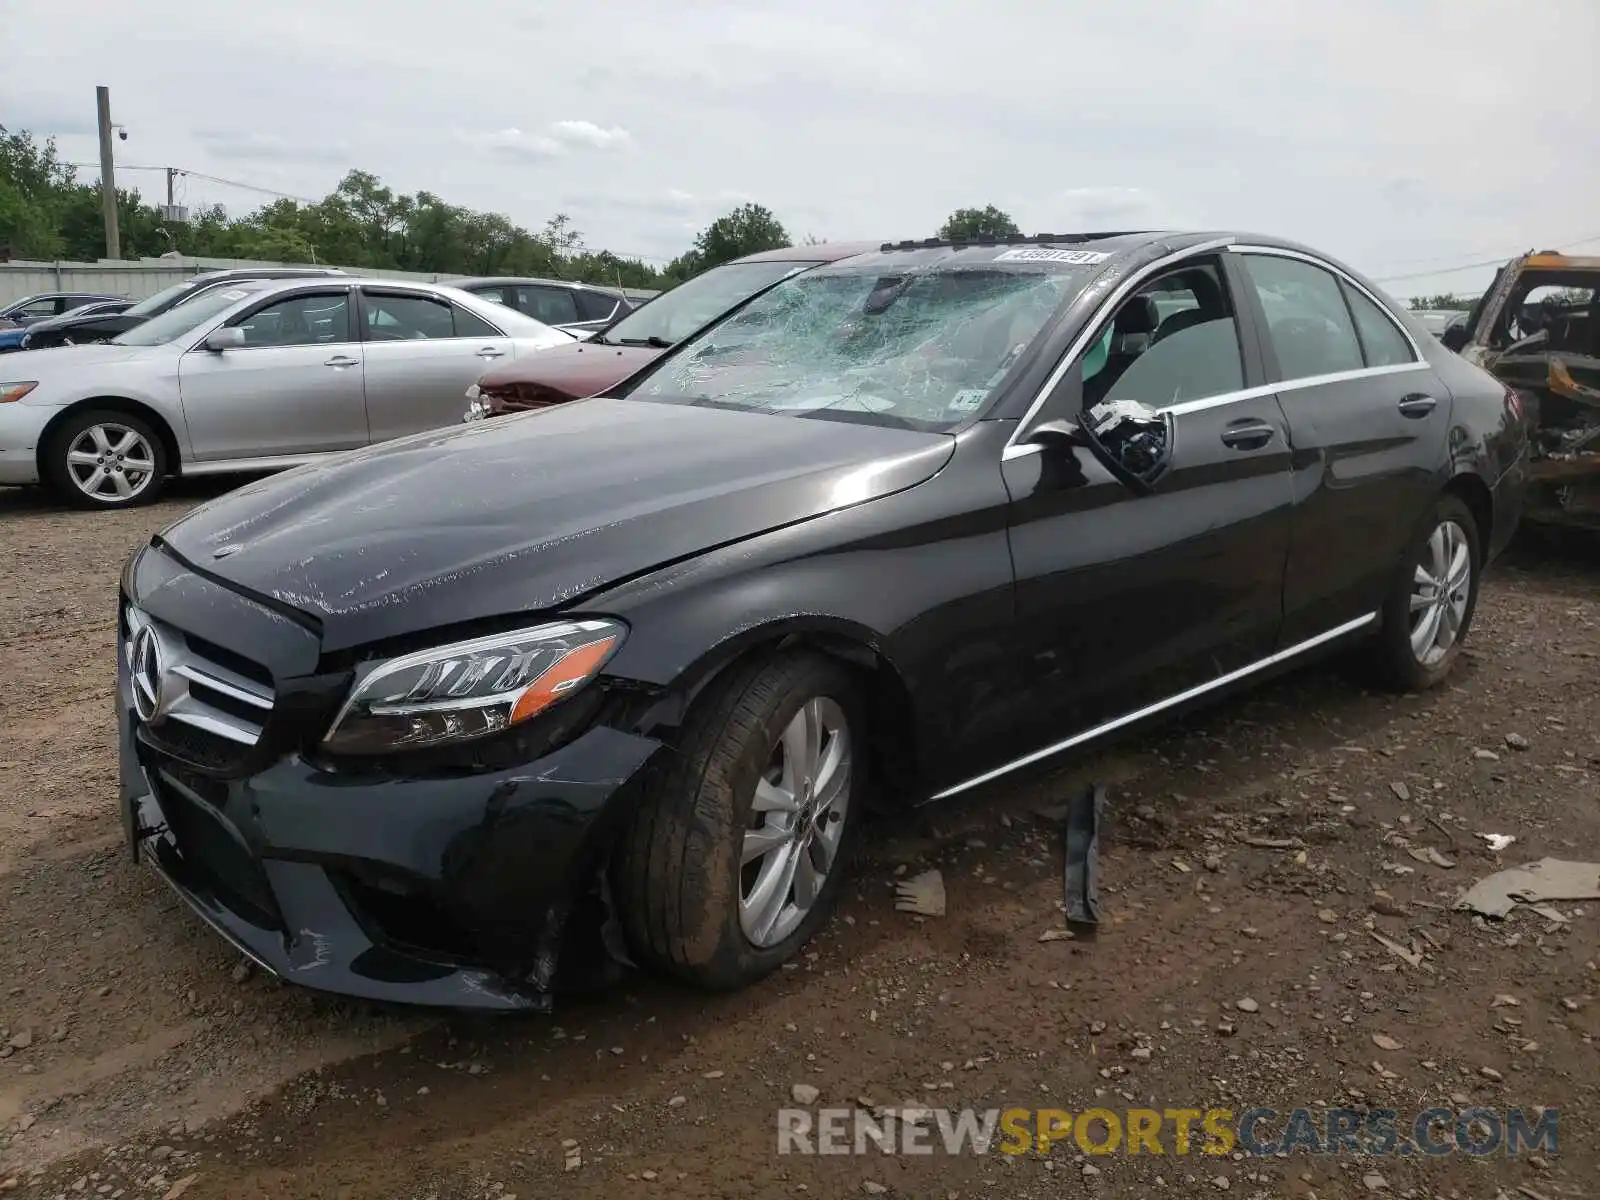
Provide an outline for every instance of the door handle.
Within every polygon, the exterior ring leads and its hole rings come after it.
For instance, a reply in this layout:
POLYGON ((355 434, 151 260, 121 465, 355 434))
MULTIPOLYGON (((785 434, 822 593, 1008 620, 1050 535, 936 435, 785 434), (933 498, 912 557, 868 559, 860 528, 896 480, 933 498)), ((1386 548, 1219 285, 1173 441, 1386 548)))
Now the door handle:
POLYGON ((1245 418, 1228 423, 1220 436, 1223 443, 1230 448, 1240 450, 1251 450, 1260 448, 1268 444, 1275 437, 1276 429, 1268 422, 1252 418, 1245 418))
POLYGON ((325 361, 325 365, 339 369, 359 365, 359 360, 348 356, 341 355, 337 355, 325 361))
POLYGON ((1415 419, 1425 417, 1435 409, 1438 401, 1433 396, 1420 392, 1406 395, 1400 400, 1398 407, 1401 414, 1405 417, 1415 419))
POLYGON ((484 347, 476 352, 478 357, 486 359, 492 359, 504 356, 504 351, 494 347, 484 347))

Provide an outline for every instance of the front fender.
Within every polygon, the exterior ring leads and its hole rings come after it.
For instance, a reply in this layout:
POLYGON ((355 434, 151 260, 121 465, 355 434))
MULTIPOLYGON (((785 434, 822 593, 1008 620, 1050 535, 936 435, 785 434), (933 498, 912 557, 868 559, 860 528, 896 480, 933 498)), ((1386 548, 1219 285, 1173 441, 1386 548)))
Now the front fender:
MULTIPOLYGON (((930 780, 952 775, 994 752, 986 727, 1010 694, 1016 661, 1010 638, 1014 615, 1013 580, 1006 526, 1007 497, 998 471, 952 468, 913 488, 722 548, 641 577, 586 601, 583 610, 620 616, 632 630, 605 673, 620 685, 637 684, 662 696, 636 732, 665 739, 694 698, 740 655, 800 638, 861 662, 893 680, 890 694, 901 701, 900 724, 914 739, 918 774, 930 780)), ((997 460, 998 443, 970 449, 997 460)), ((1000 441, 1009 425, 989 423, 1000 441)))

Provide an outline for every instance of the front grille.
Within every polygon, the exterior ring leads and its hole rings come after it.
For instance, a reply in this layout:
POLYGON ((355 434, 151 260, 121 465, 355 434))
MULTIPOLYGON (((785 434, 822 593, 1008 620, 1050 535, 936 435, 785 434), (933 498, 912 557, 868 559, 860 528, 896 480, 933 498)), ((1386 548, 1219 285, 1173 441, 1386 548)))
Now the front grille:
POLYGON ((125 647, 131 679, 135 712, 148 739, 182 759, 217 771, 234 767, 259 743, 276 701, 269 671, 241 656, 169 626, 130 606, 125 609, 125 647))

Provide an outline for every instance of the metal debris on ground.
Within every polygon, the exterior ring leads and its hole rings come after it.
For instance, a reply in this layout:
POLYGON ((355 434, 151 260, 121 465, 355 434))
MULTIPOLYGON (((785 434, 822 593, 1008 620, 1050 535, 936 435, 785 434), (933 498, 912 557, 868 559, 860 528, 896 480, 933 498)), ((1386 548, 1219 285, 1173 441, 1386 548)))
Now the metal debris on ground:
POLYGON ((1091 784, 1070 802, 1063 827, 1065 910, 1068 925, 1097 925, 1099 920, 1099 887, 1098 832, 1104 813, 1108 790, 1104 784, 1091 784))
POLYGON ((942 917, 946 911, 946 894, 941 872, 936 869, 930 869, 911 878, 898 881, 895 886, 897 910, 923 916, 942 917))
POLYGON ((1457 909, 1473 911, 1488 917, 1505 918, 1520 904, 1536 905, 1546 901, 1568 901, 1600 899, 1600 863, 1568 861, 1546 858, 1533 863, 1500 871, 1481 880, 1470 888, 1455 905, 1457 909))
POLYGON ((1421 967, 1423 962, 1423 956, 1419 949, 1409 949, 1398 942, 1381 934, 1374 930, 1368 930, 1371 936, 1397 957, 1412 967, 1421 967))

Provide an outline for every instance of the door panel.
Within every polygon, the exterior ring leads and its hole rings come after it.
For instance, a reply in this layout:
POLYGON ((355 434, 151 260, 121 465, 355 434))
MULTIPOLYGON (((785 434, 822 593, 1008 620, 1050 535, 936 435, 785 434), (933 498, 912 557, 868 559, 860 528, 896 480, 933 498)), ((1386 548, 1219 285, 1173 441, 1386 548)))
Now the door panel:
POLYGON ((1291 644, 1379 610, 1406 543, 1438 492, 1437 464, 1443 461, 1452 397, 1394 322, 1371 299, 1323 265, 1295 257, 1252 251, 1238 254, 1271 380, 1282 381, 1279 396, 1295 451, 1293 470, 1294 506, 1285 589, 1284 644, 1291 644))
POLYGON ((1278 637, 1291 496, 1285 419, 1270 395, 1176 414, 1173 464, 1151 494, 1141 496, 1117 481, 1087 448, 1059 445, 1002 464, 1013 502, 1011 537, 1017 581, 1018 627, 1026 686, 1038 699, 1032 741, 1045 744, 1208 682, 1269 655, 1278 637), (1233 436, 1245 421, 1269 433, 1266 440, 1233 436))
POLYGON ((1409 538, 1438 493, 1437 464, 1443 460, 1451 396, 1430 370, 1425 367, 1317 386, 1288 389, 1279 394, 1295 444, 1294 484, 1295 506, 1285 590, 1285 642, 1292 643, 1379 609, 1409 538), (1422 412, 1424 397, 1436 403, 1422 412))
POLYGON ((366 404, 374 442, 457 424, 465 404, 464 394, 486 371, 511 357, 514 343, 507 337, 456 337, 454 311, 449 304, 414 293, 403 295, 367 290, 363 300, 366 404))
POLYGON ((268 304, 229 323, 244 332, 246 345, 218 353, 196 347, 180 360, 180 389, 186 424, 197 462, 334 451, 360 447, 368 442, 361 345, 349 338, 349 291, 342 289, 335 293, 301 294, 268 304))

